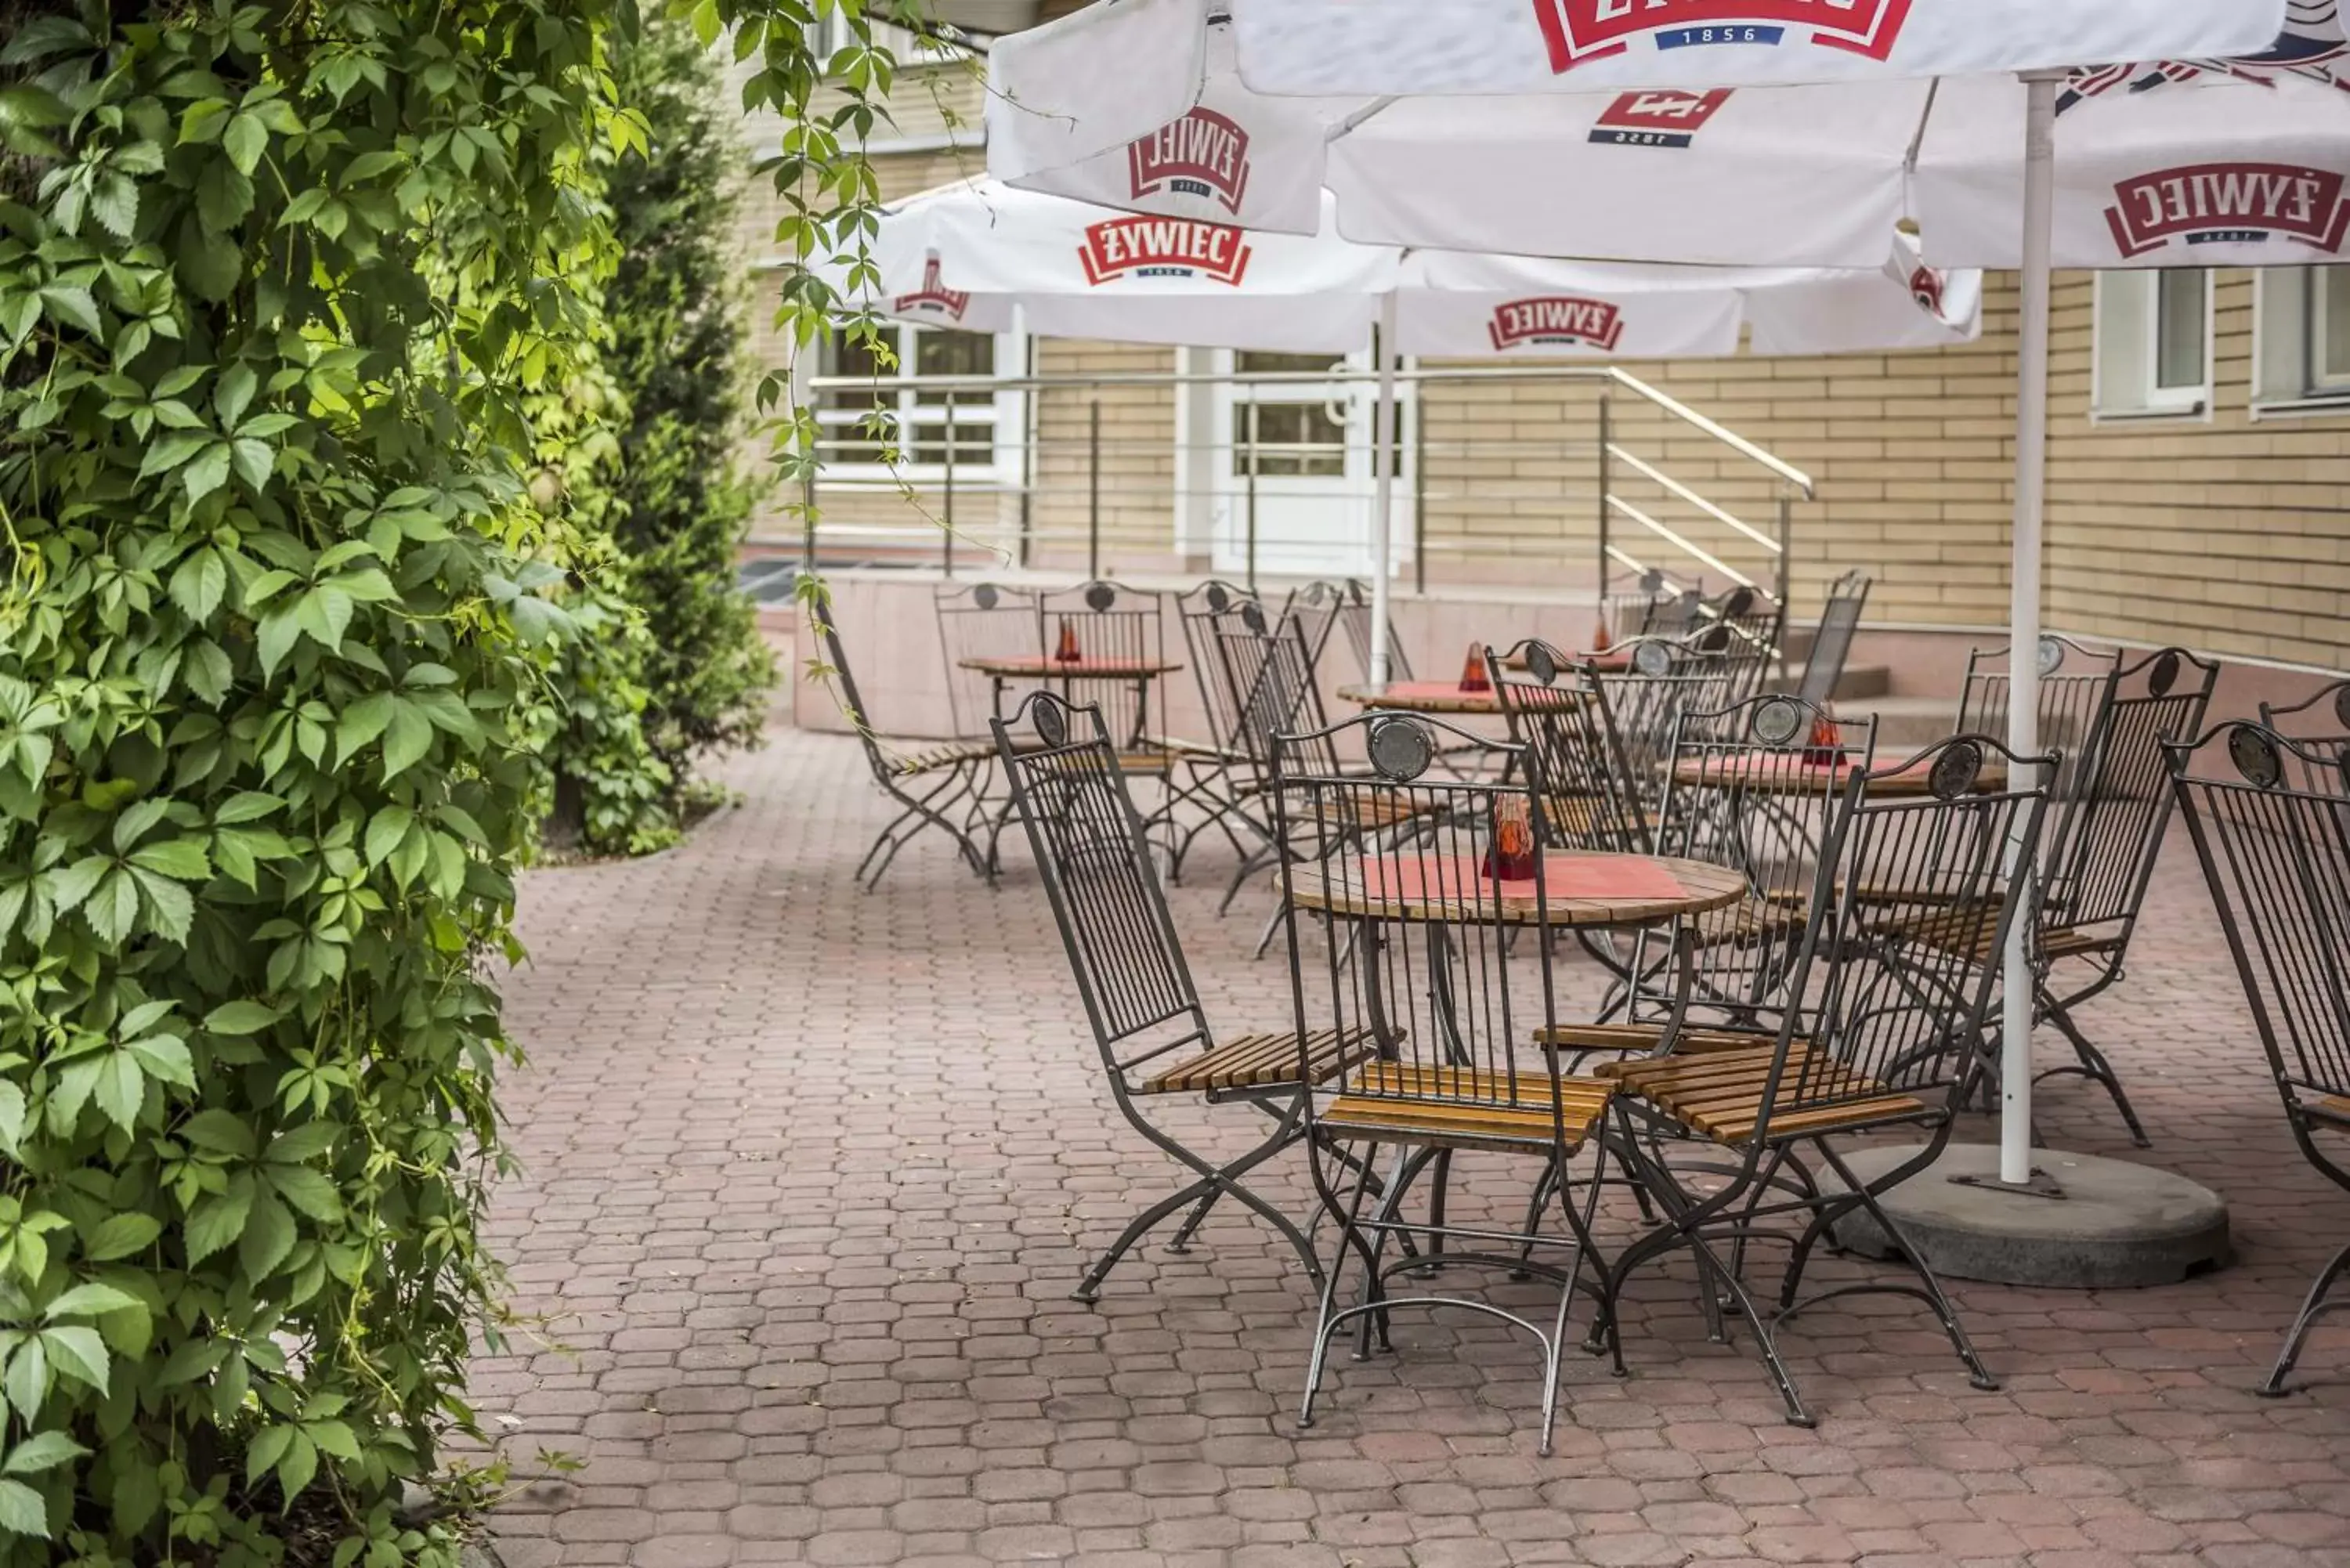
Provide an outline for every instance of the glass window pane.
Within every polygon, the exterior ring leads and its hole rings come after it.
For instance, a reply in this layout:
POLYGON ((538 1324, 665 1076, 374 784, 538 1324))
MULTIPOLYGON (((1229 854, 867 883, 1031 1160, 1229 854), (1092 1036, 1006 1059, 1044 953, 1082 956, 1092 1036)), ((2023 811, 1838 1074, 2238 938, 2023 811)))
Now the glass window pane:
MULTIPOLYGON (((1256 405, 1257 473, 1262 476, 1343 477, 1346 466, 1346 431, 1321 403, 1267 402, 1256 405)), ((1251 405, 1241 403, 1233 406, 1237 435, 1233 462, 1234 475, 1244 476, 1249 471, 1249 423, 1251 405)))
POLYGON ((2200 388, 2205 382, 2205 296, 2209 274, 2197 270, 2163 271, 2158 275, 2156 386, 2162 389, 2200 388))
POLYGON ((962 331, 924 329, 914 333, 914 375, 925 377, 971 377, 993 375, 994 339, 992 335, 962 331))
POLYGON ((1329 373, 1340 361, 1340 357, 1325 354, 1239 351, 1234 354, 1234 374, 1329 373))
MULTIPOLYGON (((837 333, 827 338, 822 360, 823 373, 829 377, 888 379, 899 374, 896 367, 881 367, 871 345, 851 339, 847 333, 837 333)), ((839 389, 827 395, 827 407, 860 412, 896 407, 895 391, 839 389)))
POLYGON ((2313 269, 2312 296, 2315 351, 2314 378, 2321 385, 2333 386, 2350 381, 2350 266, 2336 265, 2313 269))

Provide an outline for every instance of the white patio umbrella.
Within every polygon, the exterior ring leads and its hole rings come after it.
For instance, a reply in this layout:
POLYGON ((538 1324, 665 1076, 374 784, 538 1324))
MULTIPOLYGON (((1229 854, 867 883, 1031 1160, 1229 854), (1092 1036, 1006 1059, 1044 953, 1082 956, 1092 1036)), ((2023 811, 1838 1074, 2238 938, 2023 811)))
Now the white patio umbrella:
MULTIPOLYGON (((1755 354, 1808 354, 1934 347, 1970 340, 1980 332, 1981 273, 1925 268, 1910 238, 1887 229, 1877 248, 1892 254, 1873 270, 1609 264, 1357 244, 1337 235, 1325 192, 1321 231, 1312 238, 1252 232, 1200 219, 1134 214, 990 182, 960 182, 911 198, 882 214, 872 250, 880 286, 871 304, 898 319, 1006 331, 1017 312, 1026 329, 1047 336, 1336 354, 1379 344, 1373 446, 1383 454, 1396 441, 1394 356, 1441 358, 1646 358, 1732 356, 1745 337, 1755 354)), ((1386 677, 1385 631, 1393 565, 1391 462, 1373 459, 1373 680, 1386 677)))
MULTIPOLYGON (((2019 254, 2023 287, 2012 577, 2010 747, 2036 753, 2041 549, 2058 87, 2070 71, 2106 61, 2262 58, 2303 67, 2340 57, 2342 27, 2333 5, 2310 5, 2295 31, 2284 0, 1122 0, 999 44, 991 60, 990 168, 1015 179, 1126 148, 1207 105, 1244 130, 1246 98, 1295 99, 1265 145, 1276 151, 1300 145, 1318 122, 1327 148, 1378 138, 1385 121, 1404 151, 1440 140, 1434 177, 1405 182, 1390 162, 1383 190, 1397 200, 1461 196, 1438 226, 1451 243, 1588 254, 1592 244, 1560 244, 1555 223, 1563 207, 1592 234, 1648 220, 1680 236, 1606 250, 1651 260, 1825 258, 1885 218, 1938 91, 1970 77, 2022 75, 2020 91, 1984 109, 1971 133, 2020 177, 2019 254), (1750 88, 1809 88, 1781 124, 1813 148, 1815 164, 1799 171, 1753 159, 1688 160, 1681 174, 1654 169, 1626 189, 1597 191, 1566 181, 1542 153, 1563 143, 1690 151, 1671 125, 1602 124, 1608 109, 1637 109, 1642 92, 1679 94, 1679 120, 1747 117, 1750 88), (1541 143, 1506 142, 1507 157, 1462 157, 1490 119, 1547 135, 1541 143), (1589 114, 1521 100, 1523 95, 1585 97, 1589 114), (1229 72, 1212 24, 1231 22, 1229 72)), ((2030 1180, 2032 989, 2021 925, 2005 953, 2001 1178, 2018 1186, 2030 1180)), ((1382 192, 1331 166, 1347 233, 1361 237, 1353 207, 1382 192)), ((1158 199, 1130 161, 1127 204, 1158 199)))

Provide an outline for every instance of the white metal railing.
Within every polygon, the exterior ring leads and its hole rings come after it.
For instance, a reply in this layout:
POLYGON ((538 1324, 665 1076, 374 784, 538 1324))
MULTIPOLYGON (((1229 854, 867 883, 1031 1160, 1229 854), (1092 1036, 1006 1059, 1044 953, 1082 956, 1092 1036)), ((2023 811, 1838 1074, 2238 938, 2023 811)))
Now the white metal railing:
MULTIPOLYGON (((1054 567, 1213 556, 1222 576, 1310 576, 1361 569, 1375 476, 1366 442, 1370 373, 1359 368, 1325 373, 1036 375, 999 378, 815 378, 807 389, 860 405, 911 389, 921 400, 909 421, 879 437, 827 419, 798 541, 807 559, 939 564, 950 576, 978 564, 1054 567), (1263 431, 1274 410, 1318 440, 1268 439, 1263 431), (883 461, 889 441, 920 452, 925 462, 883 461), (1170 413, 1141 420, 1151 391, 1166 393, 1170 413), (970 420, 954 404, 985 399, 988 417, 970 420), (1019 393, 1018 416, 1004 421, 997 398, 1019 393)), ((1483 582, 1551 565, 1586 561, 1602 597, 1639 578, 1681 586, 1742 584, 1785 601, 1794 504, 1815 495, 1808 473, 1646 382, 1611 367, 1416 369, 1397 373, 1407 433, 1396 456, 1400 570, 1419 586, 1483 582)))

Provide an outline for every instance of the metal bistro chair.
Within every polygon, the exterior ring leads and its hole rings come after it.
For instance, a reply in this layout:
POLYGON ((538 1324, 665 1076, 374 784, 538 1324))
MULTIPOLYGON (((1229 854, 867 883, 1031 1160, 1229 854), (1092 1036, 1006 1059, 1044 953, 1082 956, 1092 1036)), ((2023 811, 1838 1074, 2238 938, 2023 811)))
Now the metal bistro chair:
POLYGON ((1785 604, 1750 586, 1741 584, 1726 592, 1720 600, 1700 608, 1701 630, 1717 628, 1731 640, 1718 650, 1730 654, 1739 671, 1739 682, 1727 694, 1735 701, 1758 693, 1764 679, 1782 665, 1786 618, 1785 604))
POLYGON ((1157 694, 1156 669, 1165 664, 1164 611, 1159 596, 1103 579, 1042 595, 1039 608, 1047 663, 1061 663, 1065 650, 1072 651, 1071 667, 1108 672, 1047 676, 1046 682, 1066 703, 1100 706, 1125 773, 1164 778, 1177 754, 1166 740, 1163 701, 1157 694))
POLYGON ((1825 707, 1834 701, 1848 661, 1850 651, 1874 581, 1862 570, 1847 571, 1834 583, 1806 653, 1803 678, 1795 695, 1813 705, 1825 707))
MULTIPOLYGON (((2049 838, 2054 841, 2075 789, 2075 780, 2087 761, 2088 743, 2112 699, 2121 660, 2120 649, 2097 649, 2062 636, 2041 637, 2038 656, 2041 677, 2038 724, 2040 744, 2061 754, 2060 775, 2051 783, 2049 838)), ((1954 733, 2007 734, 2010 707, 2009 646, 1970 649, 1954 733)))
POLYGON ((2300 703, 2277 709, 2263 701, 2260 709, 2261 723, 2293 739, 2293 744, 2284 754, 2289 776, 2301 768, 2303 755, 2313 753, 2323 760, 2318 773, 2290 779, 2295 787, 2327 793, 2340 776, 2339 762, 2350 753, 2350 679, 2331 683, 2300 703))
POLYGON ((1656 854, 1733 867, 1748 878, 1743 898, 1685 922, 1680 931, 1641 931, 1633 941, 1624 1022, 1561 1025, 1544 1042, 1581 1055, 1608 1053, 1647 1054, 1750 1046, 1776 1036, 1790 1002, 1787 989, 1813 929, 1814 879, 1835 853, 1834 836, 1853 806, 1874 760, 1874 722, 1843 725, 1833 742, 1822 732, 1823 711, 1789 695, 1750 699, 1719 712, 1684 715, 1677 732, 1666 804, 1654 840, 1656 854), (1690 954, 1689 977, 1676 973, 1675 954, 1685 945, 1690 954))
POLYGON ((979 848, 972 830, 986 818, 985 792, 996 753, 992 744, 959 742, 901 752, 883 742, 858 692, 834 618, 828 595, 820 589, 806 599, 847 713, 857 732, 877 786, 900 811, 883 827, 858 867, 854 877, 868 891, 875 889, 900 849, 927 826, 946 834, 976 874, 993 882, 993 857, 979 848))
POLYGON ((1003 685, 962 666, 963 659, 982 658, 1037 658, 1045 653, 1036 595, 984 582, 971 586, 947 585, 937 589, 934 603, 956 737, 986 741, 1002 696, 1004 711, 1017 705, 1036 685, 1003 685))
POLYGON ((1731 705, 1737 673, 1720 651, 1702 651, 1677 639, 1644 637, 1616 649, 1619 659, 1606 666, 1592 664, 1586 669, 1605 694, 1623 752, 1626 775, 1644 809, 1653 816, 1660 814, 1676 723, 1682 713, 1717 711, 1731 705))
POLYGON ((1347 594, 1343 585, 1317 580, 1293 588, 1285 598, 1280 613, 1281 619, 1296 621, 1302 629, 1311 667, 1320 680, 1323 657, 1337 628, 1347 594))
MULTIPOLYGON (((1336 618, 1345 633, 1364 680, 1372 680, 1371 657, 1373 610, 1370 587, 1358 579, 1348 579, 1342 587, 1336 618)), ((1394 681, 1409 681, 1417 679, 1408 654, 1390 618, 1388 629, 1388 680, 1394 681)))
MULTIPOLYGON (((2222 725, 2198 741, 2169 744, 2175 792, 2212 896, 2296 1144, 2312 1165, 2338 1186, 2350 1189, 2350 1161, 2344 1158, 2344 1139, 2350 1139, 2350 784, 2339 757, 2253 723, 2222 725)), ((2314 1322, 2350 1304, 2334 1293, 2350 1268, 2350 1246, 2345 1246, 2319 1272, 2259 1393, 2280 1397, 2314 1322)))
POLYGON ((1407 1214, 1403 1202, 1422 1171, 1444 1165, 1455 1150, 1489 1150, 1565 1169, 1599 1125, 1610 1095, 1604 1083, 1561 1075, 1555 1057, 1524 1044, 1555 1019, 1551 976, 1536 941, 1513 960, 1510 937, 1520 925, 1546 923, 1544 858, 1532 854, 1530 881, 1497 882, 1480 872, 1504 833, 1515 838, 1510 852, 1533 852, 1532 815, 1543 791, 1526 753, 1416 715, 1372 711, 1321 733, 1282 737, 1276 802, 1285 827, 1315 848, 1284 863, 1284 911, 1300 1033, 1368 1034, 1378 1052, 1306 1096, 1310 1168, 1326 1212, 1337 1225, 1319 1303, 1299 1425, 1310 1427, 1334 1335, 1357 1319, 1359 1356, 1399 1306, 1461 1306, 1528 1330, 1544 1348, 1542 1451, 1549 1453, 1565 1328, 1579 1278, 1598 1261, 1590 1241, 1590 1214, 1602 1172, 1557 1189, 1563 1232, 1447 1222, 1434 1195, 1425 1219, 1407 1214), (1477 1297, 1388 1292, 1401 1272, 1434 1278, 1464 1266, 1542 1276, 1560 1293, 1547 1324, 1477 1297), (1423 830, 1372 847, 1344 826, 1401 799, 1423 830), (1430 776, 1441 749, 1481 745, 1493 753, 1473 780, 1430 776), (1331 773, 1327 758, 1359 741, 1370 762, 1368 773, 1331 773), (1388 1175, 1376 1182, 1374 1149, 1395 1145, 1388 1175), (1341 1303, 1351 1258, 1361 1298, 1341 1303))
MULTIPOLYGON (((2103 718, 2087 741, 2090 755, 2076 772, 2073 799, 2055 828, 2032 938, 2035 978, 2034 1019, 2053 1024, 2074 1049, 2076 1062, 2043 1070, 2036 1077, 2082 1076, 2106 1088, 2138 1147, 2150 1144, 2111 1063, 2084 1032, 2074 1014, 2083 1005, 2122 981, 2132 939, 2154 871, 2173 805, 2165 745, 2191 739, 2201 728, 2220 668, 2178 649, 2168 648, 2116 672, 2103 718), (2085 967, 2086 980, 2068 986, 2057 979, 2059 964, 2085 967)), ((1979 956, 1987 963, 1998 962, 1995 950, 1979 956)))
MULTIPOLYGON (((1319 738, 1339 732, 1330 729, 1307 659, 1304 628, 1290 619, 1268 628, 1260 607, 1247 606, 1241 611, 1239 626, 1220 630, 1224 671, 1237 701, 1243 742, 1267 784, 1274 830, 1264 849, 1242 866, 1223 898, 1225 909, 1245 881, 1274 862, 1322 857, 1332 841, 1360 848, 1382 837, 1416 831, 1417 816, 1409 797, 1391 791, 1350 797, 1348 816, 1326 824, 1315 819, 1310 805, 1293 800, 1283 809, 1279 772, 1284 746, 1305 748, 1322 772, 1334 777, 1345 770, 1336 749, 1319 738)), ((1254 953, 1261 959, 1281 928, 1282 913, 1277 907, 1260 936, 1254 953)))
POLYGON ((1183 1209, 1190 1210, 1169 1247, 1180 1254, 1219 1199, 1231 1196, 1264 1219, 1297 1253, 1318 1285, 1323 1276, 1309 1239, 1289 1218, 1243 1184, 1243 1177, 1303 1137, 1300 1074, 1326 1079, 1369 1053, 1368 1034, 1318 1030, 1302 1037, 1285 1029, 1217 1041, 1207 1022, 1154 867, 1147 830, 1127 791, 1115 743, 1097 706, 1073 709, 1048 692, 1033 695, 1011 722, 992 721, 996 742, 1100 1055, 1113 1098, 1130 1124, 1196 1179, 1137 1216, 1084 1277, 1073 1295, 1090 1303, 1111 1271, 1141 1237, 1183 1209), (1146 1113, 1146 1105, 1171 1095, 1250 1104, 1274 1119, 1272 1131, 1249 1152, 1221 1164, 1189 1147, 1146 1113))
POLYGON ((1243 608, 1258 602, 1236 585, 1212 580, 1177 597, 1175 603, 1186 652, 1203 706, 1211 738, 1206 747, 1191 747, 1191 798, 1202 815, 1176 837, 1170 854, 1170 879, 1180 882, 1182 865, 1197 837, 1211 829, 1222 831, 1243 863, 1271 839, 1271 828, 1253 809, 1253 798, 1261 792, 1261 779, 1240 733, 1242 699, 1227 678, 1220 636, 1222 629, 1238 626, 1243 608))
POLYGON ((1624 1151, 1668 1218, 1619 1257, 1607 1280, 1597 1337, 1623 1370, 1619 1308, 1624 1285, 1636 1270, 1684 1245, 1694 1249, 1709 1289, 1718 1281, 1752 1330, 1792 1424, 1814 1424, 1776 1346, 1776 1331, 1791 1318, 1834 1298, 1869 1291, 1910 1295, 1929 1305, 1978 1387, 1996 1386, 1930 1268, 1883 1205, 1884 1195, 1932 1165, 1950 1140, 1955 1109, 1980 1062, 1975 1046, 1991 1000, 1993 974, 1958 950, 1979 938, 1994 945, 2018 912, 2026 882, 2003 875, 2012 834, 2030 847, 2042 827, 2044 792, 1981 788, 1987 760, 2015 760, 1985 736, 1945 740, 1915 762, 1931 782, 1926 794, 1853 797, 1813 889, 1816 915, 1773 1042, 1741 1049, 1674 1055, 1613 1067, 1624 1151), (1869 1280, 1799 1297, 1808 1259, 1839 1220, 1863 1210, 1882 1228, 1917 1282, 1869 1280), (1805 1220, 1781 1282, 1774 1318, 1763 1318, 1742 1273, 1750 1243, 1773 1237, 1768 1222, 1785 1216, 1805 1220), (1663 1137, 1708 1140, 1739 1157, 1727 1179, 1701 1191, 1686 1188, 1656 1149, 1663 1137), (1909 1128, 1926 1131, 1923 1148, 1865 1178, 1831 1139, 1909 1128), (1809 1149, 1841 1179, 1842 1188, 1820 1191, 1777 1179, 1798 1149, 1809 1149), (1725 1237, 1735 1244, 1727 1264, 1714 1245, 1725 1237))
POLYGON ((1545 784, 1540 820, 1545 840, 1565 848, 1618 853, 1652 854, 1652 820, 1631 777, 1605 689, 1566 654, 1539 639, 1529 639, 1504 652, 1486 649, 1488 673, 1513 741, 1533 755, 1545 784))

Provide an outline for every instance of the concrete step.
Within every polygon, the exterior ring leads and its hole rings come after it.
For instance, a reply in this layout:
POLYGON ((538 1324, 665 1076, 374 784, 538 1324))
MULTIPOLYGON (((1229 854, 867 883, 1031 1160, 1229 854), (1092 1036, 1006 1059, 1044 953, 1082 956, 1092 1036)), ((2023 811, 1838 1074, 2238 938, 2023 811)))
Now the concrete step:
MULTIPOLYGON (((1861 665, 1848 662, 1842 672, 1834 700, 1838 702, 1867 701, 1888 695, 1893 688, 1889 668, 1879 665, 1861 665)), ((1800 661, 1791 660, 1785 678, 1775 678, 1768 683, 1773 691, 1794 691, 1799 690, 1806 673, 1805 666, 1800 661)))

